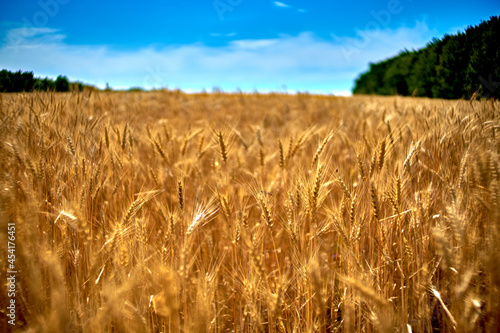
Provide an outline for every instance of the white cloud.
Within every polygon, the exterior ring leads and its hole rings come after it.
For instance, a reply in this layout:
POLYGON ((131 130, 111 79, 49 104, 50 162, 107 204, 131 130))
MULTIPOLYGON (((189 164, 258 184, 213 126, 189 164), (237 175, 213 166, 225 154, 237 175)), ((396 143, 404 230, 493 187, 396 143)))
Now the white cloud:
POLYGON ((352 96, 352 92, 349 90, 345 90, 341 91, 332 91, 332 95, 333 94, 337 96, 352 96))
POLYGON ((287 8, 291 7, 291 6, 281 2, 275 1, 273 2, 275 6, 285 8, 287 8))
POLYGON ((237 40, 230 42, 230 45, 234 46, 235 49, 248 50, 254 50, 266 48, 270 47, 274 45, 280 41, 277 39, 261 39, 259 40, 237 40))
POLYGON ((386 29, 366 31, 359 30, 356 37, 334 36, 327 40, 317 38, 313 33, 304 32, 296 36, 282 35, 277 38, 249 40, 233 40, 224 46, 214 47, 200 43, 159 48, 147 47, 132 51, 118 51, 106 46, 70 45, 64 43, 63 37, 56 29, 47 29, 33 32, 31 37, 23 39, 7 39, 5 44, 0 47, 0 58, 4 67, 13 70, 31 70, 38 76, 65 74, 72 80, 79 80, 103 86, 108 82, 112 87, 141 86, 148 88, 163 87, 197 90, 217 86, 225 90, 233 90, 238 87, 245 91, 280 90, 285 83, 289 91, 334 92, 345 94, 351 87, 356 76, 367 67, 368 62, 374 62, 394 55, 403 48, 416 48, 424 46, 437 32, 430 30, 425 23, 418 23, 413 27, 404 27, 394 30, 386 29))

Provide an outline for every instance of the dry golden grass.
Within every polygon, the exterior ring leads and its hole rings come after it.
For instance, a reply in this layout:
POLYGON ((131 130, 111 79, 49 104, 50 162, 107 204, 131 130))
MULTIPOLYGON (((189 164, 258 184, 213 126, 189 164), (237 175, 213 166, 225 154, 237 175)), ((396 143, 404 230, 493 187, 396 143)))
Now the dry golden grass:
MULTIPOLYGON (((500 231, 499 188, 500 119, 498 102, 449 101, 391 97, 359 97, 347 98, 277 95, 212 94, 188 95, 171 92, 129 93, 2 94, 0 105, 0 259, 7 263, 7 223, 16 222, 17 314, 16 329, 34 332, 356 332, 360 331, 439 332, 500 331, 500 231)), ((5 284, 0 295, 3 331, 11 329, 6 320, 7 292, 5 284)))

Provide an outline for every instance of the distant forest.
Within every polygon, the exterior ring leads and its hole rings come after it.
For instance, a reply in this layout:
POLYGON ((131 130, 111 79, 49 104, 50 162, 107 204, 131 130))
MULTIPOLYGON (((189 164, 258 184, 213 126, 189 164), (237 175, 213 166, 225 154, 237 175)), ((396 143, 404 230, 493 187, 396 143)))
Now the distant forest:
POLYGON ((52 91, 63 92, 75 90, 78 91, 83 91, 85 88, 98 89, 93 86, 79 82, 70 82, 66 76, 58 76, 55 80, 48 78, 35 78, 33 72, 23 72, 20 70, 16 72, 12 72, 4 69, 0 71, 0 92, 19 92, 42 91, 52 91))
POLYGON ((478 97, 493 98, 500 99, 500 16, 492 16, 490 20, 473 27, 469 27, 463 32, 453 35, 446 35, 441 39, 434 39, 423 49, 410 51, 406 50, 394 57, 377 63, 371 63, 368 71, 360 75, 353 90, 353 94, 366 94, 418 96, 450 99, 469 98, 474 95, 478 97))

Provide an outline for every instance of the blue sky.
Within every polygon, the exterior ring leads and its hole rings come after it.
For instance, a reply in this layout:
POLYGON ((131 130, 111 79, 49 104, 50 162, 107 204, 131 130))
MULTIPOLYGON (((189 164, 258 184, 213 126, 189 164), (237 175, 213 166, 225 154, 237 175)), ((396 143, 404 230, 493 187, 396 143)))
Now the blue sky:
POLYGON ((400 50, 421 48, 433 38, 456 32, 500 13, 500 1, 440 1, 434 0, 334 1, 196 0, 187 1, 155 0, 141 3, 137 1, 52 0, 24 1, 0 2, 0 68, 33 71, 36 76, 55 77, 60 74, 66 75, 72 80, 79 80, 103 87, 107 83, 114 88, 126 88, 134 86, 149 88, 165 87, 187 91, 211 90, 215 86, 227 91, 276 91, 348 94, 357 76, 368 68, 368 64, 397 54, 400 50))

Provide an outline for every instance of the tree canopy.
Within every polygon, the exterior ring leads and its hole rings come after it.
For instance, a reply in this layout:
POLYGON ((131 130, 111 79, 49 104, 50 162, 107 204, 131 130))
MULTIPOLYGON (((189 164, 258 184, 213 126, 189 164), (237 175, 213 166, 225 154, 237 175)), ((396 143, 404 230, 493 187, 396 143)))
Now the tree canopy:
POLYGON ((20 70, 16 72, 9 71, 9 70, 4 69, 0 71, 0 92, 19 92, 42 91, 49 91, 66 92, 72 90, 82 91, 86 88, 94 87, 90 85, 79 82, 72 82, 65 76, 60 75, 54 80, 47 77, 41 78, 34 77, 33 72, 23 71, 20 70))
POLYGON ((461 32, 454 35, 446 35, 441 39, 434 39, 421 49, 412 51, 404 50, 396 56, 377 63, 371 63, 368 71, 360 75, 353 90, 353 94, 408 95, 451 99, 468 98, 477 92, 477 96, 486 97, 500 98, 500 16, 493 16, 487 21, 473 27, 468 27, 465 32, 461 32))

